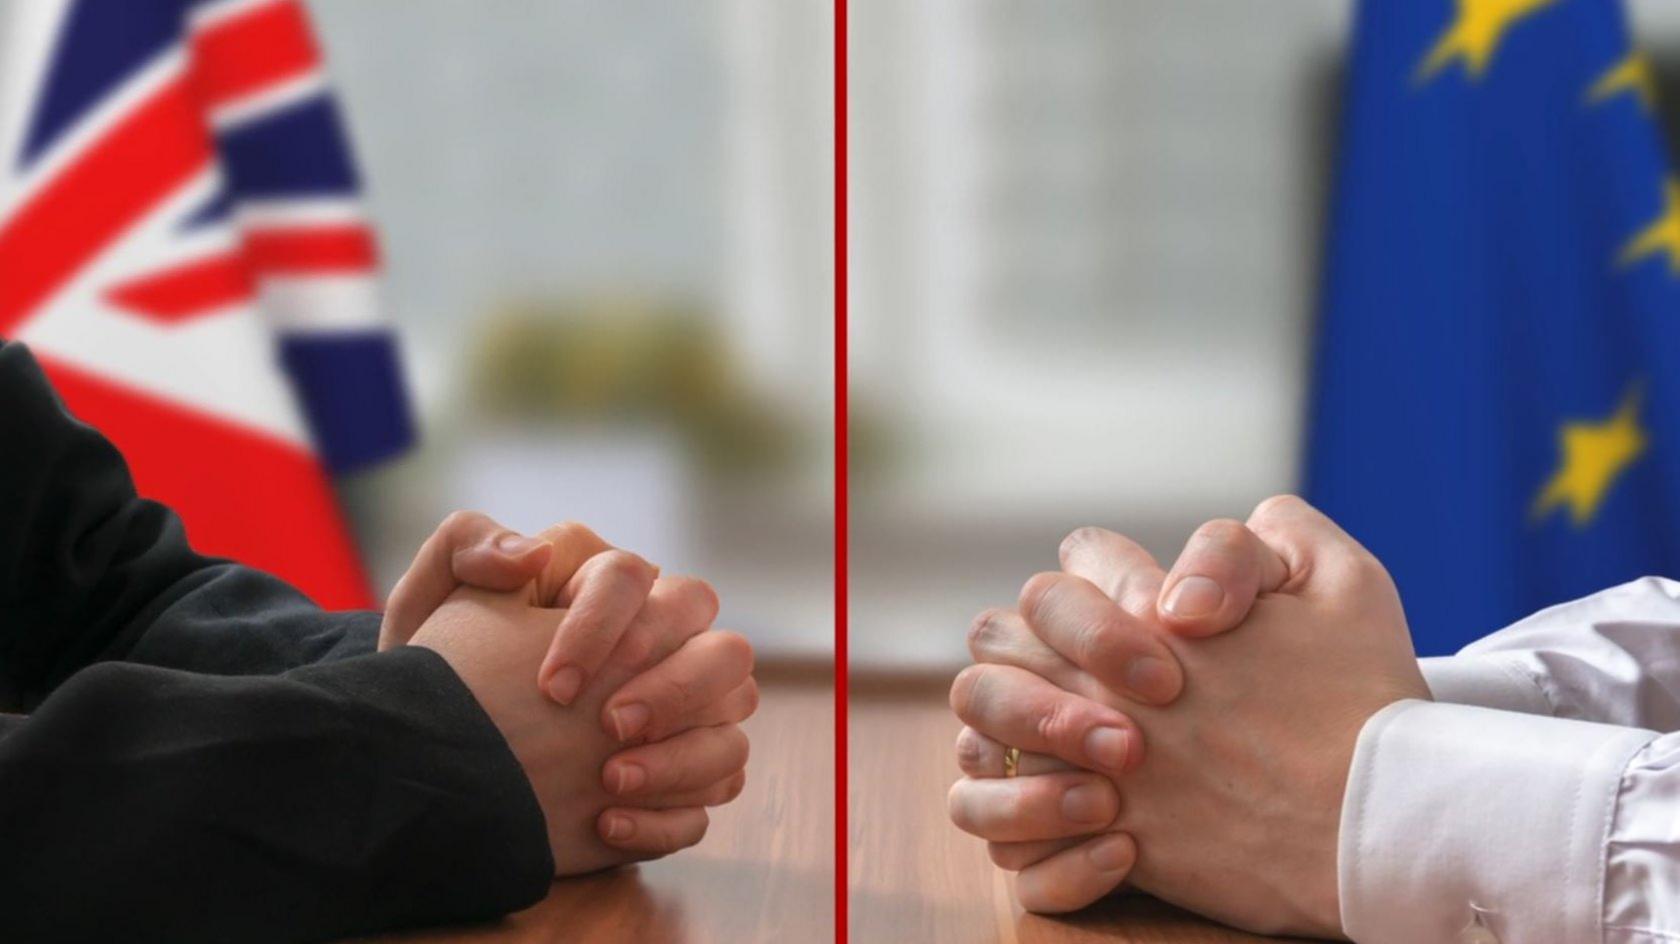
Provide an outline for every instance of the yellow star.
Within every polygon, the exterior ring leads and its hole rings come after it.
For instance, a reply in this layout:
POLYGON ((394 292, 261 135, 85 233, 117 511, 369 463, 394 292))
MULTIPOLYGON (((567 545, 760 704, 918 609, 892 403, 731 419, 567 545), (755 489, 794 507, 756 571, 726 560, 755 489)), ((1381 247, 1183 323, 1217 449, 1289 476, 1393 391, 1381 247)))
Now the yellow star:
POLYGON ((1445 30, 1419 68, 1417 78, 1421 82, 1432 77, 1455 59, 1462 59, 1472 79, 1479 78, 1486 69, 1505 33, 1519 20, 1557 0, 1458 0, 1458 13, 1453 23, 1445 30))
POLYGON ((1643 453, 1648 444, 1646 433, 1639 425, 1640 385, 1635 382, 1612 417, 1601 423, 1576 421, 1564 424, 1558 436, 1563 461, 1536 499, 1532 513, 1536 520, 1544 518, 1555 508, 1566 503, 1569 507, 1573 524, 1579 528, 1589 523, 1615 479, 1643 453))
POLYGON ((1634 51, 1608 70, 1590 87, 1587 100, 1592 103, 1602 102, 1624 91, 1633 91, 1646 111, 1653 109, 1657 95, 1655 79, 1649 60, 1640 52, 1634 51))
POLYGON ((1665 209, 1659 217, 1627 242, 1619 255, 1618 264, 1626 267, 1660 252, 1667 254, 1671 271, 1680 276, 1680 185, 1671 177, 1665 183, 1665 209))

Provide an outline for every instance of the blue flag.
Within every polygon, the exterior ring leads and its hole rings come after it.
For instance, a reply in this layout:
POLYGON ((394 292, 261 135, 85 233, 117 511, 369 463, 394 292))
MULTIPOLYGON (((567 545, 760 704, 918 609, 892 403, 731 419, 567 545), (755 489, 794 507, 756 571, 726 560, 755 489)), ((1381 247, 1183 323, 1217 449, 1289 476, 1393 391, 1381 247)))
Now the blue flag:
POLYGON ((1420 654, 1444 654, 1538 609, 1647 574, 1680 576, 1680 186, 1672 176, 1654 111, 1655 89, 1649 65, 1631 43, 1624 9, 1614 0, 1368 0, 1359 9, 1336 172, 1309 438, 1306 495, 1387 563, 1398 583, 1420 654))

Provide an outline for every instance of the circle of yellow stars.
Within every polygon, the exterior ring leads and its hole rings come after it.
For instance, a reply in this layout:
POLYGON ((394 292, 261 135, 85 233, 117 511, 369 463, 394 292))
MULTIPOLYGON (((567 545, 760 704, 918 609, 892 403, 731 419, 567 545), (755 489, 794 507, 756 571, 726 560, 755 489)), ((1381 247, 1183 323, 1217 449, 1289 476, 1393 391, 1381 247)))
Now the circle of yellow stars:
MULTIPOLYGON (((1634 381, 1611 416, 1601 421, 1574 420, 1563 423, 1558 432, 1559 465, 1537 494, 1530 516, 1538 522, 1559 508, 1567 508, 1571 522, 1579 528, 1590 523, 1615 482, 1647 450, 1649 435, 1640 423, 1641 383, 1634 381)), ((1486 74, 1507 34, 1520 22, 1559 0, 1457 0, 1456 14, 1418 65, 1415 80, 1421 84, 1431 80, 1453 64, 1462 64, 1469 81, 1476 82, 1486 74)), ((1680 278, 1680 182, 1670 175, 1663 184, 1663 208, 1657 217, 1625 242, 1615 260, 1624 269, 1656 256, 1666 257, 1670 274, 1680 278)), ((1631 93, 1648 115, 1656 105, 1656 85, 1649 60, 1636 50, 1605 70, 1585 92, 1584 101, 1595 106, 1631 93)))

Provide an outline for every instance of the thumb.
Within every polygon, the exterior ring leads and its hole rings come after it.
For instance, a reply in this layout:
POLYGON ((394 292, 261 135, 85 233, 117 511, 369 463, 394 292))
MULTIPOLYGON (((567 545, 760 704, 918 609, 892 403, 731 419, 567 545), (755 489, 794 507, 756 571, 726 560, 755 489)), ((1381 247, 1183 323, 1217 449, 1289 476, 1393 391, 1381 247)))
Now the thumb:
POLYGON ((1387 576, 1380 563, 1357 541, 1326 515, 1300 498, 1292 495, 1279 495, 1260 502, 1248 520, 1248 528, 1276 554, 1283 564, 1285 576, 1280 589, 1293 593, 1310 593, 1315 586, 1335 586, 1334 575, 1341 573, 1349 566, 1369 566, 1387 576))
POLYGON ((1195 531, 1163 583, 1157 606, 1161 620, 1176 632, 1188 636, 1210 636, 1230 630, 1243 622, 1259 594, 1278 591, 1290 573, 1283 557, 1249 527, 1235 520, 1221 519, 1208 522, 1195 531))
POLYGON ((504 591, 518 589, 540 575, 554 549, 547 542, 518 534, 479 512, 457 512, 450 515, 422 545, 413 562, 388 597, 380 633, 379 648, 383 650, 407 643, 420 626, 458 587, 465 586, 504 591))

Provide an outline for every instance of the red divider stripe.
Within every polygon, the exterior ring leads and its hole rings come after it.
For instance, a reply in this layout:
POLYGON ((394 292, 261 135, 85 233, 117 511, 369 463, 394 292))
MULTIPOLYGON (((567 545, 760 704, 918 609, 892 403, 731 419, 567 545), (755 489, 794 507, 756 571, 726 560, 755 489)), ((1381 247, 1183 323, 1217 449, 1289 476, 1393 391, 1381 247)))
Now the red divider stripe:
POLYGON ((834 512, 835 776, 835 943, 849 944, 850 903, 849 750, 849 469, 848 233, 849 136, 847 98, 848 86, 848 0, 835 0, 834 27, 835 80, 833 98, 835 181, 833 185, 834 213, 834 365, 835 483, 834 512))

